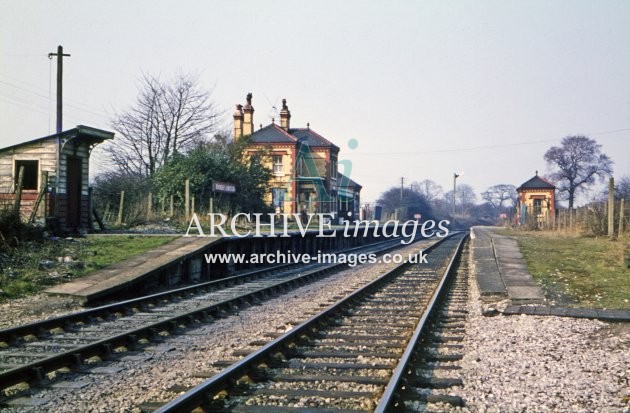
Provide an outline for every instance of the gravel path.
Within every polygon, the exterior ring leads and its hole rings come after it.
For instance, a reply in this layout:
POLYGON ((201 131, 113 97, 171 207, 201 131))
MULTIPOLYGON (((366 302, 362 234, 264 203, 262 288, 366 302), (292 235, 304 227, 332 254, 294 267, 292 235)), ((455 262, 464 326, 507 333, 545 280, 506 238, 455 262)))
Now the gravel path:
POLYGON ((474 277, 470 277, 471 297, 465 345, 466 354, 462 362, 465 387, 457 393, 465 399, 468 412, 630 412, 630 324, 612 324, 595 320, 534 316, 508 316, 482 317, 479 295, 474 277))

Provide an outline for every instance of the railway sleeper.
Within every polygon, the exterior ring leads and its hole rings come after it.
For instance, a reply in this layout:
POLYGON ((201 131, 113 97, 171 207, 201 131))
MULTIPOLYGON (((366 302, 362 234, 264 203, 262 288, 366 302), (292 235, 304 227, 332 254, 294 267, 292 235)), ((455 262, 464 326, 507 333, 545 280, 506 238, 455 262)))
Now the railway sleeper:
POLYGON ((371 384, 384 386, 388 384, 388 379, 386 378, 366 376, 350 375, 337 375, 323 374, 303 375, 276 373, 271 373, 268 379, 278 382, 347 382, 361 384, 371 384))
POLYGON ((431 364, 427 363, 421 363, 423 364, 418 364, 413 367, 417 375, 421 375, 420 374, 425 371, 446 370, 461 370, 462 368, 460 365, 450 364, 435 363, 431 364))
POLYGON ((463 355, 461 354, 425 354, 420 358, 423 360, 429 362, 441 362, 458 361, 463 359, 463 355))
POLYGON ((350 391, 317 390, 315 389, 302 389, 298 390, 288 389, 269 389, 265 388, 263 389, 258 389, 250 393, 254 396, 258 396, 262 395, 269 396, 285 396, 289 398, 314 397, 332 398, 339 399, 353 399, 370 398, 375 396, 372 392, 350 391))
MULTIPOLYGON (((448 395, 434 394, 421 392, 416 389, 412 388, 408 388, 400 392, 399 396, 403 396, 405 400, 412 401, 416 401, 424 403, 442 403, 449 404, 455 407, 464 407, 465 404, 462 398, 458 396, 448 395)), ((412 411, 418 411, 416 410, 409 410, 412 411)))
POLYGON ((461 378, 441 378, 431 377, 429 378, 421 376, 410 376, 405 378, 405 382, 408 386, 412 386, 416 388, 433 389, 445 389, 453 387, 459 387, 463 386, 463 382, 461 378))
POLYGON ((399 359, 400 355, 400 352, 385 352, 363 351, 355 351, 351 352, 343 351, 330 351, 315 350, 311 351, 303 351, 296 357, 311 358, 347 358, 356 359, 359 357, 377 358, 394 359, 399 359))
POLYGON ((318 340, 314 340, 312 344, 323 347, 355 348, 359 348, 363 349, 372 348, 370 349, 380 348, 401 349, 401 345, 400 342, 389 342, 379 343, 367 342, 363 340, 358 340, 354 341, 350 340, 346 341, 338 341, 318 340))
POLYGON ((283 368, 302 369, 361 369, 384 370, 393 370, 396 366, 392 363, 381 363, 377 364, 363 363, 350 363, 328 362, 306 362, 299 360, 293 359, 279 366, 283 368))
POLYGON ((342 334, 334 332, 332 333, 324 333, 318 336, 319 338, 326 339, 336 339, 348 341, 389 341, 400 342, 406 339, 405 337, 389 335, 372 335, 362 334, 364 335, 356 334, 355 335, 349 334, 342 334))
MULTIPOLYGON (((279 406, 249 405, 242 405, 233 407, 228 410, 207 410, 205 411, 220 412, 247 413, 299 413, 304 412, 304 408, 279 406)), ((320 407, 310 407, 307 411, 311 413, 365 413, 365 410, 343 409, 320 407)))
POLYGON ((431 342, 436 343, 440 343, 459 342, 463 342, 465 337, 461 336, 444 336, 440 335, 438 336, 433 336, 430 340, 431 342))

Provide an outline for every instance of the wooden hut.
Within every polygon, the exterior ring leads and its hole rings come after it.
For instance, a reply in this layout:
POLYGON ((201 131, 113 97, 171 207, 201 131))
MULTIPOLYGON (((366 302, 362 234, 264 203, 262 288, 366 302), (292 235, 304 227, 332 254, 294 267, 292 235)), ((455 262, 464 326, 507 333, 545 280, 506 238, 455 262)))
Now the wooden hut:
POLYGON ((75 128, 55 134, 0 149, 0 203, 9 208, 17 205, 23 218, 37 217, 44 218, 48 227, 54 231, 65 233, 86 233, 89 227, 90 214, 89 207, 89 157, 94 146, 113 137, 115 133, 80 125, 75 128), (21 169, 21 187, 19 187, 21 169))

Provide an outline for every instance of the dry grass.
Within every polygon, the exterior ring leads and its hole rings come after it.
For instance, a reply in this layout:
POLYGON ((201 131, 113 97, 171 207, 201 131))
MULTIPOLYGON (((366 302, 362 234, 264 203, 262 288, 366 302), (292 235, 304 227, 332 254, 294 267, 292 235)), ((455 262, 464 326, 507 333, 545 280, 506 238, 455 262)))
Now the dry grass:
POLYGON ((500 233, 513 236, 517 239, 531 274, 540 282, 548 297, 559 304, 584 307, 630 309, 630 235, 614 241, 604 237, 589 237, 555 232, 535 231, 520 231, 508 230, 500 233))
POLYGON ((49 286, 87 275, 92 272, 140 253, 167 243, 175 238, 174 236, 113 235, 104 237, 87 236, 86 238, 52 239, 37 241, 19 242, 15 245, 3 244, 0 253, 0 301, 23 296, 41 291, 49 286))

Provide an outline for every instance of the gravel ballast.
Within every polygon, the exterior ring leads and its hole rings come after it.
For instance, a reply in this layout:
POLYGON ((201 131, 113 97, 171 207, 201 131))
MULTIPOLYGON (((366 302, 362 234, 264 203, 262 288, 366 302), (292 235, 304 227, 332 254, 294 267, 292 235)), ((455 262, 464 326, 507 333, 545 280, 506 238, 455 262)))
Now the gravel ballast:
MULTIPOLYGON (((485 317, 481 315, 481 307, 474 277, 470 277, 469 313, 466 325, 465 355, 460 364, 465 387, 450 389, 444 392, 464 397, 466 408, 452 408, 444 406, 438 411, 484 412, 630 412, 630 325, 605 323, 595 320, 532 316, 507 316, 485 317)), ((236 350, 256 349, 249 343, 265 338, 266 333, 287 331, 294 326, 288 321, 301 322, 344 293, 376 277, 392 265, 381 265, 361 266, 345 271, 229 316, 154 345, 133 357, 97 364, 94 368, 122 369, 112 374, 94 373, 69 376, 53 382, 57 385, 67 382, 85 384, 80 389, 46 387, 35 392, 34 397, 47 400, 42 406, 1 408, 5 412, 140 412, 139 405, 149 402, 165 402, 204 380, 194 375, 216 373, 220 369, 212 365, 218 361, 239 359, 231 354, 236 350)), ((30 321, 34 316, 23 309, 28 307, 22 300, 13 312, 10 303, 2 305, 3 314, 12 314, 11 324, 30 321)), ((72 304, 59 305, 55 311, 67 311, 72 304)))
MULTIPOLYGON (((289 331, 293 326, 292 322, 301 322, 322 309, 322 305, 334 303, 338 298, 376 278, 395 266, 395 264, 376 264, 359 266, 334 274, 322 280, 287 293, 258 305, 247 308, 196 329, 188 330, 186 335, 175 336, 161 344, 153 345, 137 355, 137 359, 132 357, 95 365, 120 370, 113 374, 85 374, 69 376, 53 382, 57 387, 46 387, 34 393, 33 397, 46 400, 45 404, 32 407, 11 407, 0 411, 8 412, 140 412, 139 405, 149 402, 168 402, 186 389, 182 387, 200 384, 204 379, 193 376, 200 373, 217 373, 220 369, 212 366, 218 361, 237 360, 232 354, 235 350, 256 350, 249 344, 267 337, 265 333, 289 331), (61 381, 85 384, 79 389, 58 387, 61 381)), ((432 242, 422 242, 395 252, 405 254, 425 248, 432 242)))
POLYGON ((481 305, 475 277, 470 277, 470 289, 469 316, 466 327, 465 355, 462 361, 464 386, 458 393, 466 402, 466 409, 471 412, 630 412, 630 323, 607 323, 596 320, 531 315, 486 317, 481 315, 481 305))

